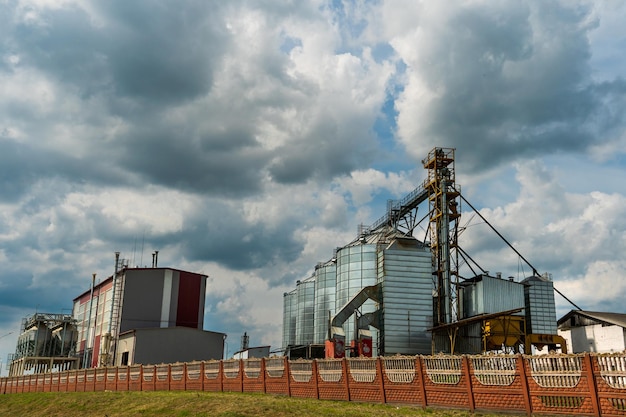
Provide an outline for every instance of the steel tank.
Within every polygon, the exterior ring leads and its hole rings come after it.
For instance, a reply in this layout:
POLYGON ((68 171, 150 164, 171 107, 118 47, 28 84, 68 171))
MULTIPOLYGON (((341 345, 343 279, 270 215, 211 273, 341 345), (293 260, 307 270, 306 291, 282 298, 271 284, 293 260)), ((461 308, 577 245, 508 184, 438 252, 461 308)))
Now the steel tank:
POLYGON ((328 337, 329 323, 329 317, 332 317, 336 311, 336 295, 337 269, 336 258, 324 263, 318 264, 314 273, 315 279, 315 288, 314 339, 314 344, 323 344, 328 337))
POLYGON ((379 275, 378 279, 381 284, 382 300, 382 324, 381 329, 383 333, 382 343, 379 354, 388 356, 397 354, 410 355, 431 353, 431 333, 427 331, 433 324, 432 290, 433 286, 432 261, 430 249, 421 242, 413 238, 404 237, 397 238, 378 252, 379 275))
POLYGON ((528 334, 557 334, 557 324, 555 302, 553 283, 547 275, 540 277, 535 276, 527 278, 522 281, 524 285, 524 295, 526 311, 526 330, 528 334))
POLYGON ((296 328, 295 337, 295 345, 308 345, 313 343, 314 335, 314 322, 315 300, 315 276, 313 276, 297 283, 296 289, 297 303, 296 328))
MULTIPOLYGON (((377 284, 377 244, 357 241, 357 242, 342 248, 337 251, 337 266, 336 307, 337 311, 350 301, 350 299, 365 287, 377 284)), ((347 344, 356 339, 355 328, 355 323, 353 319, 349 319, 343 326, 344 331, 347 344)), ((360 308, 360 314, 366 314, 376 311, 378 307, 375 302, 371 300, 367 300, 360 308)), ((378 330, 372 328, 372 347, 375 355, 378 351, 378 330)))
POLYGON ((295 289, 290 292, 285 292, 283 298, 283 325, 282 346, 283 350, 295 344, 296 325, 297 309, 297 297, 295 289))

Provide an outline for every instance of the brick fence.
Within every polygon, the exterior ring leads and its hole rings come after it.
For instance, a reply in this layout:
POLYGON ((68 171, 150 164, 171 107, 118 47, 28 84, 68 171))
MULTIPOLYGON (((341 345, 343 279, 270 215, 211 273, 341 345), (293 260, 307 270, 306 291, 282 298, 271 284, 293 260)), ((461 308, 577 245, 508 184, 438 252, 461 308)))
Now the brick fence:
POLYGON ((353 401, 464 409, 469 411, 506 412, 530 415, 553 415, 626 416, 626 353, 613 354, 549 355, 537 356, 515 355, 433 356, 362 358, 310 360, 291 360, 281 357, 254 359, 214 361, 88 369, 0 378, 0 394, 31 392, 140 391, 168 390, 178 391, 256 392, 312 399, 353 401))

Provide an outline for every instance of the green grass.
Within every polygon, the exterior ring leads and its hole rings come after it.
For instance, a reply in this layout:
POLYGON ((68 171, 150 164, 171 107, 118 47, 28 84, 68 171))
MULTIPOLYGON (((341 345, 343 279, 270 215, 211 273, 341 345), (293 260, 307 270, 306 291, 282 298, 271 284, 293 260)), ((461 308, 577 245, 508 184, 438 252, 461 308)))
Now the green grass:
POLYGON ((316 417, 363 417, 367 416, 386 417, 420 416, 441 417, 446 416, 465 417, 482 415, 462 411, 425 409, 414 407, 345 402, 310 400, 263 394, 232 393, 184 392, 167 392, 141 392, 31 393, 0 395, 0 416, 35 417, 81 417, 88 416, 111 417, 143 416, 192 417, 256 417, 260 416, 275 417, 289 416, 316 417))

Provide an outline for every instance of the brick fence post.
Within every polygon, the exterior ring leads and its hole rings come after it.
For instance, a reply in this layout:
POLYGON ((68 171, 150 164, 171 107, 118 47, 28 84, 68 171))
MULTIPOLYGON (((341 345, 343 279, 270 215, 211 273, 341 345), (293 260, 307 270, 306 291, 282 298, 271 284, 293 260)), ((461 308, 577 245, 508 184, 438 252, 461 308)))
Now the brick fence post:
POLYGON ((291 391, 291 381, 290 366, 288 357, 284 356, 284 372, 286 373, 287 381, 287 394, 290 398, 292 394, 291 391))
POLYGON ((522 387, 524 400, 526 411, 528 416, 532 416, 532 402, 530 398, 530 395, 528 383, 528 379, 525 356, 519 354, 518 359, 518 367, 521 379, 521 383, 522 387))
POLYGON ((380 383, 379 385, 381 393, 381 397, 382 401, 383 404, 387 402, 386 399, 385 384, 383 372, 382 359, 381 357, 378 357, 376 363, 376 367, 377 375, 379 375, 380 379, 380 383))
POLYGON ((417 375, 420 381, 421 393, 423 400, 423 407, 428 407, 428 402, 425 384, 425 375, 423 361, 421 356, 416 356, 416 369, 417 375))
POLYGON ((467 380, 467 384, 468 396, 470 412, 474 413, 475 409, 475 403, 473 391, 472 381, 470 371, 470 363, 469 359, 467 355, 462 355, 462 366, 463 374, 467 380))
POLYGON ((317 361, 313 359, 312 364, 312 379, 314 382, 316 399, 319 400, 320 397, 319 392, 318 374, 318 370, 317 361))
POLYGON ((586 371, 586 375, 590 392, 592 405, 595 416, 600 416, 601 414, 599 403, 598 392, 597 386, 595 378, 593 364, 591 356, 589 353, 585 353, 583 360, 585 365, 586 371))
POLYGON ((266 385, 266 365, 265 358, 262 358, 261 361, 261 368, 260 372, 261 382, 263 389, 263 393, 265 393, 267 392, 266 385))
POLYGON ((346 400, 349 401, 351 400, 350 393, 350 385, 349 378, 350 378, 348 370, 348 363, 347 358, 343 358, 342 361, 342 367, 344 379, 346 386, 346 400))

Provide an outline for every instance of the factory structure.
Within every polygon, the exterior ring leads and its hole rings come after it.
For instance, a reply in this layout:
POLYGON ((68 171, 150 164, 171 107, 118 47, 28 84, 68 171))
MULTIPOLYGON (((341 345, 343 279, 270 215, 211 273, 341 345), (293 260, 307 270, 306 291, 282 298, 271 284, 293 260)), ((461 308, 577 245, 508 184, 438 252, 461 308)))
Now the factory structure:
POLYGON ((59 371, 77 368, 79 360, 75 355, 77 332, 76 320, 70 314, 58 314, 36 313, 21 320, 21 331, 17 341, 15 354, 9 354, 8 362, 10 369, 9 376, 22 375, 27 371, 38 373, 54 369, 59 371))
POLYGON ((32 372, 62 371, 69 369, 167 363, 199 360, 222 359, 226 334, 203 330, 206 281, 206 275, 169 268, 157 267, 157 259, 154 255, 152 267, 132 268, 116 252, 115 261, 115 273, 97 284, 94 273, 90 289, 74 298, 72 315, 45 314, 39 313, 24 319, 15 354, 9 357, 11 376, 32 372))
MULTIPOLYGON (((334 249, 329 259, 316 265, 311 275, 296 282, 296 288, 283 295, 282 352, 290 358, 332 358, 430 354, 474 354, 492 351, 513 353, 558 350, 566 354, 571 344, 577 351, 590 332, 608 334, 607 326, 611 325, 611 350, 623 345, 626 323, 623 317, 583 311, 579 308, 557 323, 554 293, 558 293, 549 274, 540 274, 463 196, 455 180, 455 154, 452 148, 434 148, 422 162, 427 172, 426 180, 401 200, 388 202, 386 213, 371 226, 360 225, 354 240, 334 249), (518 279, 482 268, 459 244, 461 203, 470 207, 532 270, 531 276, 518 279), (416 236, 417 229, 425 231, 421 239, 416 236)), ((204 311, 207 275, 158 266, 158 252, 153 253, 152 267, 132 267, 115 252, 114 274, 97 283, 93 274, 90 288, 74 297, 72 314, 37 314, 24 318, 15 353, 9 357, 10 376, 74 369, 223 359, 226 334, 204 330, 204 311)), ((245 333, 235 358, 246 359, 270 355, 270 346, 250 347, 245 333)))
MULTIPOLYGON (((519 281, 496 272, 494 277, 477 264, 458 244, 461 202, 466 202, 455 182, 455 163, 454 148, 434 148, 422 162, 427 172, 427 179, 419 187, 399 201, 389 201, 385 215, 369 227, 360 226, 356 238, 351 242, 334 250, 331 259, 316 265, 312 275, 296 283, 296 288, 283 296, 283 325, 282 348, 287 356, 313 358, 317 357, 378 356, 448 353, 479 353, 488 351, 527 352, 542 348, 568 350, 564 339, 558 335, 553 282, 548 274, 541 275, 530 265, 534 275, 519 281), (413 235, 423 222, 428 223, 426 236, 422 241, 413 235), (461 264, 467 266, 471 273, 467 279, 459 274, 461 264), (425 206, 427 213, 421 219, 417 209, 425 206)), ((511 248, 527 263, 526 259, 509 244, 511 248)))

